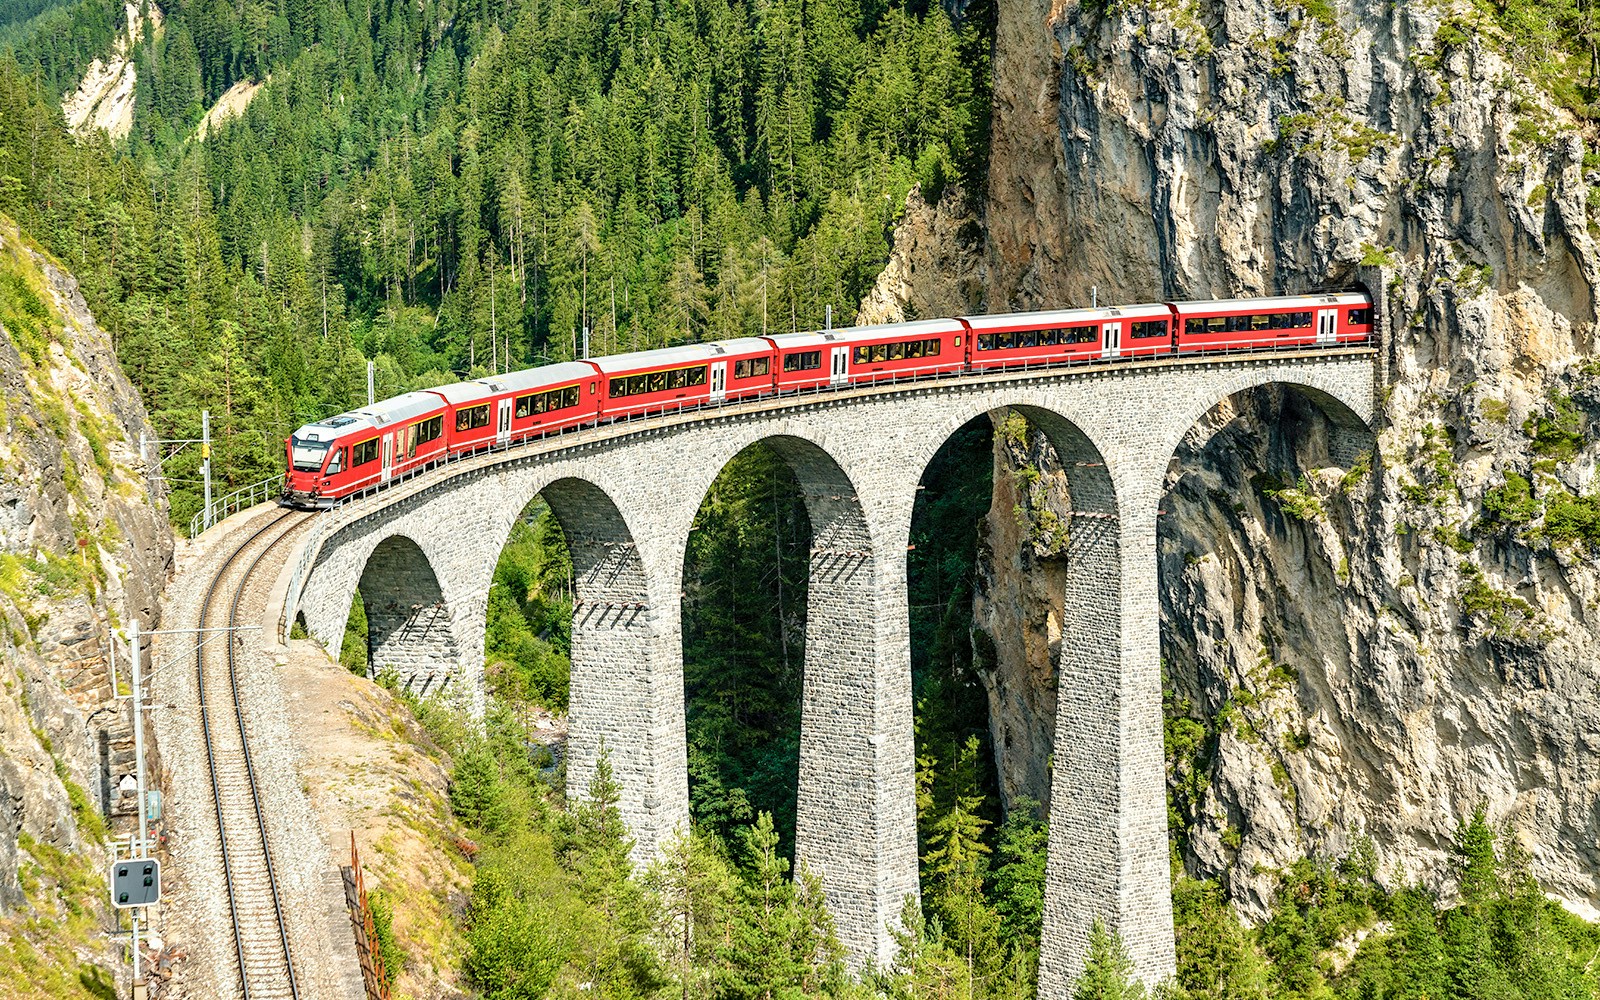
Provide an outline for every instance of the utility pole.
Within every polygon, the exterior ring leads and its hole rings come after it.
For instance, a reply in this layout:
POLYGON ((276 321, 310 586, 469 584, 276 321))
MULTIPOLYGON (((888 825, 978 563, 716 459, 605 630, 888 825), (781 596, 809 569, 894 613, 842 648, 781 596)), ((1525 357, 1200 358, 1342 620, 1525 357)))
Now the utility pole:
POLYGON ((582 330, 582 353, 581 357, 586 360, 589 356, 590 346, 590 331, 586 322, 582 330))
POLYGON ((367 362, 367 400, 368 406, 372 406, 375 402, 375 361, 370 358, 367 362))
POLYGON ((825 331, 832 331, 832 308, 831 304, 825 305, 825 331))
POLYGON ((202 520, 205 527, 209 528, 213 525, 212 499, 211 458, 209 420, 209 410, 202 410, 201 466, 204 494, 204 515, 202 520))
MULTIPOLYGON (((131 852, 134 859, 148 858, 147 831, 147 801, 143 731, 142 653, 138 618, 133 616, 128 631, 131 653, 131 703, 135 748, 135 772, 137 803, 137 825, 131 846, 131 852)), ((130 909, 132 935, 133 969, 132 987, 134 1000, 144 1000, 147 996, 147 985, 144 978, 140 934, 141 908, 130 909)))

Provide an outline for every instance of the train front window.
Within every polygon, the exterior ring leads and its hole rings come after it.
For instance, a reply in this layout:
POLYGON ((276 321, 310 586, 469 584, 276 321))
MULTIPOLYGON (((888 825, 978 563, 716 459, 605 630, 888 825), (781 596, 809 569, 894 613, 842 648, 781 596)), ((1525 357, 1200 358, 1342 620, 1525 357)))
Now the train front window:
POLYGON ((296 437, 291 437, 292 464, 295 471, 306 472, 316 472, 321 470, 331 444, 332 443, 296 437))
POLYGON ((325 473, 330 476, 334 475, 342 471, 344 453, 344 449, 339 449, 334 452, 333 456, 329 462, 325 473))

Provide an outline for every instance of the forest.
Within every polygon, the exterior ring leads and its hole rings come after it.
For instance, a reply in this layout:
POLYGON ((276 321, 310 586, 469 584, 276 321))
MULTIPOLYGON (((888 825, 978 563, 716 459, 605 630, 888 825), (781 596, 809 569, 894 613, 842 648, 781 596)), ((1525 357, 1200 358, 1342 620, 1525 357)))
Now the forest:
MULTIPOLYGON (((422 0, 416 3, 176 0, 134 49, 138 80, 133 133, 122 143, 67 132, 56 102, 117 33, 124 9, 110 0, 3 0, 0 16, 0 209, 73 271, 165 438, 194 437, 202 408, 211 411, 221 491, 279 472, 283 437, 298 424, 363 402, 367 360, 376 361, 380 394, 576 355, 586 330, 595 353, 818 324, 827 305, 845 323, 882 266, 908 190, 984 192, 994 0, 945 7, 908 0, 686 0, 422 0), (235 83, 263 85, 243 116, 195 138, 204 110, 235 83)), ((487 639, 494 708, 480 730, 433 701, 412 708, 453 762, 450 805, 477 845, 461 978, 479 997, 1004 998, 1034 995, 1047 840, 1046 818, 1027 803, 1002 811, 971 609, 979 521, 990 505, 992 429, 985 420, 958 431, 924 476, 909 551, 922 899, 908 901, 897 964, 850 976, 812 875, 792 864, 810 525, 794 478, 778 455, 756 446, 728 465, 703 502, 685 564, 684 657, 693 830, 651 869, 635 870, 605 769, 585 796, 567 801, 560 768, 529 748, 522 721, 531 705, 561 712, 567 701, 572 575, 559 523, 536 501, 513 530, 495 574, 487 639)), ((1595 997, 1600 933, 1544 899, 1528 875, 1525 853, 1479 814, 1457 830, 1453 867, 1425 885, 1380 888, 1370 846, 1344 858, 1310 858, 1286 871, 1271 919, 1246 928, 1227 904, 1224 885, 1190 879, 1173 850, 1179 969, 1161 997, 1494 1000, 1595 997)), ((1566 73, 1582 54, 1563 27, 1585 9, 1500 9, 1566 73)), ((1116 936, 1099 931, 1077 999, 1139 997, 1116 936)), ((1195 734, 1172 712, 1167 728, 1174 845, 1184 837, 1181 786, 1195 734)), ((186 524, 199 503, 192 452, 167 463, 174 523, 186 524)), ((354 603, 345 665, 365 672, 365 617, 354 603)), ((407 943, 389 937, 385 951, 404 968, 407 943)))
MULTIPOLYGON (((888 257, 888 236, 913 183, 933 194, 951 182, 980 183, 986 159, 988 0, 968 6, 962 24, 917 2, 856 5, 833 0, 596 3, 586 0, 398 4, 175 2, 137 44, 134 133, 120 145, 62 134, 55 102, 122 22, 121 2, 81 0, 6 28, 12 52, 0 65, 0 207, 73 269, 166 438, 196 437, 201 408, 212 411, 220 492, 279 472, 283 440, 297 425, 364 402, 366 360, 377 361, 379 394, 577 356, 586 332, 593 353, 820 325, 826 306, 844 324, 888 257), (199 117, 224 90, 240 81, 265 84, 241 117, 194 140, 199 117)), ((174 522, 185 523, 198 504, 192 463, 174 460, 174 522)))

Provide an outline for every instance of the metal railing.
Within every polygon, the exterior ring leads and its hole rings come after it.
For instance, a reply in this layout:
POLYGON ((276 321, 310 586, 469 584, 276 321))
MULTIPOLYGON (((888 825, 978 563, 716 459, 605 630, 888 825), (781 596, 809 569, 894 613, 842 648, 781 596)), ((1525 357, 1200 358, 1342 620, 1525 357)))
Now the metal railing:
MULTIPOLYGON (((286 642, 290 631, 290 608, 297 608, 305 579, 327 538, 335 531, 369 513, 364 502, 423 473, 476 460, 486 465, 512 450, 620 425, 623 431, 636 422, 688 415, 711 415, 752 409, 775 400, 807 401, 878 389, 948 382, 975 376, 991 377, 1053 373, 1088 368, 1109 370, 1128 364, 1171 363, 1201 363, 1250 355, 1300 354, 1309 355, 1376 347, 1377 334, 1333 342, 1260 343, 1257 339, 1214 343, 1187 351, 1124 346, 1118 356, 1095 355, 1065 358, 993 359, 977 368, 954 362, 860 375, 853 381, 766 391, 737 398, 676 403, 654 403, 610 412, 551 429, 537 428, 511 434, 505 442, 494 439, 473 447, 443 452, 383 478, 382 471, 357 482, 360 488, 337 501, 314 519, 303 541, 280 610, 279 639, 286 642)), ((562 446, 545 454, 558 455, 562 446)))
POLYGON ((189 524, 189 538, 195 537, 202 531, 208 529, 231 514, 272 498, 280 493, 285 474, 280 473, 266 479, 241 488, 213 501, 209 507, 204 507, 194 515, 189 524))

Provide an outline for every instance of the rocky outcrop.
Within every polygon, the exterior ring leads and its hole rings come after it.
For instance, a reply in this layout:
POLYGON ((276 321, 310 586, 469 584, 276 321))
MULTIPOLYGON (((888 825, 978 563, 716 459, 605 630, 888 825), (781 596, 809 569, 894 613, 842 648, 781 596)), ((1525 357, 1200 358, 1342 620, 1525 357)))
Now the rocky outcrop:
MULTIPOLYGON (((35 934, 50 926, 52 893, 39 894, 37 879, 59 876, 63 863, 96 879, 105 859, 102 838, 121 821, 130 831, 134 796, 122 793, 119 780, 133 769, 127 703, 115 701, 108 655, 114 629, 137 618, 148 628, 157 621, 157 598, 170 569, 173 544, 161 491, 136 453, 139 434, 148 430, 143 405, 116 363, 109 337, 95 325, 73 278, 0 217, 0 579, 0 647, 5 667, 0 698, 0 920, 20 909, 35 934)), ((117 666, 126 687, 126 660, 117 666)))
POLYGON ((62 110, 69 128, 80 133, 93 129, 105 130, 115 141, 124 138, 131 132, 135 107, 137 76, 134 51, 147 31, 155 38, 163 27, 163 13, 153 2, 137 3, 127 0, 124 5, 127 28, 114 42, 112 51, 103 58, 95 58, 85 71, 76 89, 62 98, 62 110))
POLYGON ((979 312, 984 290, 982 230, 977 212, 960 186, 948 186, 934 205, 925 201, 918 186, 907 193, 903 216, 894 228, 892 254, 861 306, 855 321, 859 324, 890 323, 925 318, 965 315, 979 312))
POLYGON ((1057 692, 1056 664, 1062 636, 1062 610, 1067 587, 1065 553, 1071 504, 1066 475, 1049 440, 1017 411, 998 411, 991 415, 996 427, 993 445, 995 477, 990 509, 980 525, 975 572, 973 618, 974 663, 988 698, 999 783, 1006 811, 1029 797, 1048 810, 1057 692))
POLYGON ((1306 854, 1339 854, 1370 837, 1385 880, 1440 879, 1453 830, 1480 802, 1526 844, 1543 887, 1580 912, 1600 908, 1600 695, 1593 666, 1600 651, 1596 442, 1595 284, 1600 272, 1588 207, 1591 177, 1577 125, 1504 56, 1502 34, 1466 5, 1357 2, 1302 7, 1255 0, 1110 6, 1029 1, 1000 5, 987 239, 990 307, 1085 304, 1096 285, 1102 301, 1270 293, 1349 282, 1362 262, 1387 268, 1382 420, 1374 450, 1354 462, 1318 412, 1288 390, 1227 400, 1180 447, 1160 524, 1163 644, 1177 708, 1193 716, 1204 735, 1180 769, 1190 871, 1223 879, 1246 914, 1264 912, 1279 868, 1306 854))

